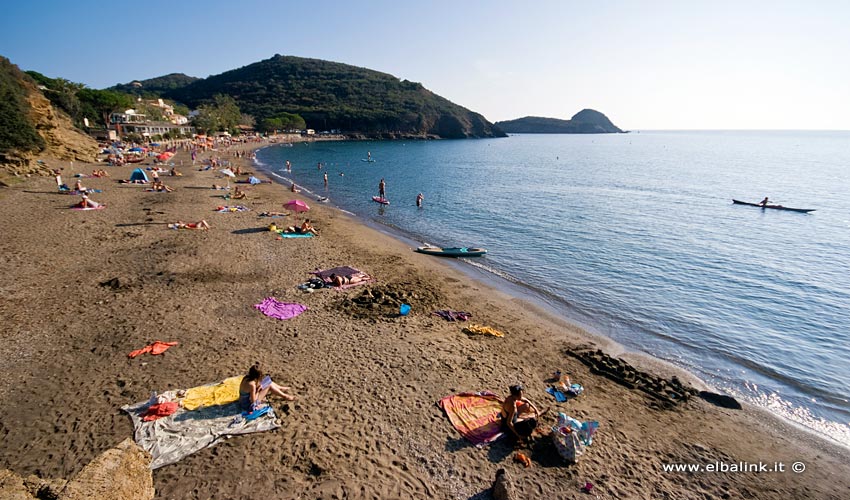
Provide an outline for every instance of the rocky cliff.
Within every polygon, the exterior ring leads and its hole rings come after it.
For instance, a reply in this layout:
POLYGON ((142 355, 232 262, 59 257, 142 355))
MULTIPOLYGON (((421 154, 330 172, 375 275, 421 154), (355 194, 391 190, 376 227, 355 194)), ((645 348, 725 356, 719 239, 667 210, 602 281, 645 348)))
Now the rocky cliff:
POLYGON ((94 161, 97 153, 97 144, 95 140, 75 128, 66 114, 55 109, 31 79, 5 58, 0 57, 0 94, 5 103, 0 123, 0 183, 5 183, 12 177, 20 177, 30 175, 50 175, 50 160, 65 160, 94 161), (47 161, 38 162, 39 158, 47 161))

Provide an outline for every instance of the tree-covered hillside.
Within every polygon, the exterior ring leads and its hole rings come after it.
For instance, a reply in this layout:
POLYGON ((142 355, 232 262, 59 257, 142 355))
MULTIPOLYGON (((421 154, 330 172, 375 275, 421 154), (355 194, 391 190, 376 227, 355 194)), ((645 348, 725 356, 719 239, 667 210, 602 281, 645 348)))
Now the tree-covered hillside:
POLYGON ((40 151, 45 147, 45 142, 36 129, 35 124, 29 116, 30 105, 27 101, 28 93, 25 82, 29 78, 5 57, 0 56, 0 162, 7 156, 5 155, 19 152, 40 151))
POLYGON ((108 89, 144 97, 146 98, 159 97, 164 93, 178 89, 197 81, 199 78, 186 75, 182 73, 173 73, 167 75, 145 80, 137 80, 129 83, 116 85, 108 89))
POLYGON ((323 130, 333 129, 382 136, 428 135, 449 138, 505 136, 483 117, 434 94, 418 83, 402 80, 388 74, 344 64, 312 59, 276 55, 269 59, 217 75, 165 92, 164 96, 194 107, 213 101, 214 95, 221 94, 233 97, 242 112, 254 116, 259 124, 264 120, 296 115, 303 117, 308 127, 323 130))

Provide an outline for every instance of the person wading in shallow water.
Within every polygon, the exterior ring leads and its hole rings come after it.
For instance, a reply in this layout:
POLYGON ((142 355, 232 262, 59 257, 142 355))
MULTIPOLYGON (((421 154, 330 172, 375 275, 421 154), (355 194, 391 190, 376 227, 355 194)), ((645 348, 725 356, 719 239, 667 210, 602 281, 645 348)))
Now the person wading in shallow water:
POLYGON ((424 196, 422 193, 418 193, 418 194, 416 198, 416 206, 420 208, 422 207, 423 199, 424 201, 424 196))

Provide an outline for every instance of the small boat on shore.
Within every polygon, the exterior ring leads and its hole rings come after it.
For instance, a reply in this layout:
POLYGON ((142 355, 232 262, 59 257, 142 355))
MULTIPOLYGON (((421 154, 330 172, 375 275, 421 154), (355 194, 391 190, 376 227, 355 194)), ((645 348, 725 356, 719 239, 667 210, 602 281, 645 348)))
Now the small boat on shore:
POLYGON ((807 213, 815 211, 817 209, 805 209, 797 208, 785 207, 781 205, 762 205, 758 203, 752 203, 734 199, 731 201, 735 204, 750 206, 766 209, 774 209, 781 210, 798 212, 803 213, 807 213))
POLYGON ((474 257, 486 255, 487 250, 482 248, 460 247, 436 247, 426 246, 424 247, 419 247, 414 251, 421 253, 430 255, 450 257, 474 257))

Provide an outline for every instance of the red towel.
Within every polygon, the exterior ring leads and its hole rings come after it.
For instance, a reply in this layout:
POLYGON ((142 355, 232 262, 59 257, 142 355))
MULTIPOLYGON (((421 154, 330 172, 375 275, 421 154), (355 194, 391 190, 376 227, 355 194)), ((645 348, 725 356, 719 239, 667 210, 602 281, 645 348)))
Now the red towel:
POLYGON ((152 344, 145 346, 144 348, 132 351, 128 356, 131 358, 135 358, 135 357, 145 353, 149 352, 153 355, 157 355, 163 353, 171 347, 178 345, 178 342, 167 342, 157 341, 152 344))
POLYGON ((152 421, 172 414, 176 412, 179 406, 177 402, 166 402, 152 405, 146 410, 142 417, 142 421, 152 421))

